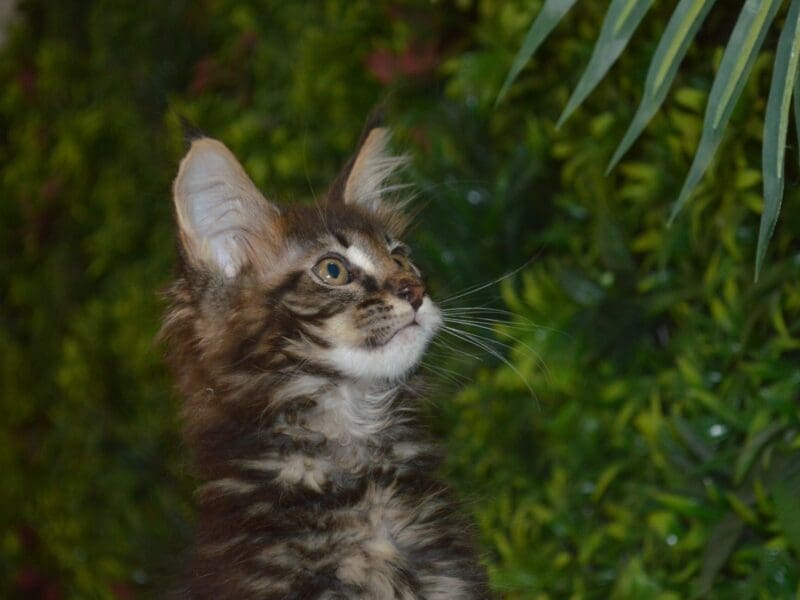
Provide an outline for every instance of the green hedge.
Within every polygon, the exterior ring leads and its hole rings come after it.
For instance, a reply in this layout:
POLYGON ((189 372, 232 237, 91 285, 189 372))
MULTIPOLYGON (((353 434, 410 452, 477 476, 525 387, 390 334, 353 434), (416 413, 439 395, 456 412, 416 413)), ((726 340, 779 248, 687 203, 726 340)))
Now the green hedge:
POLYGON ((760 199, 760 136, 767 87, 760 74, 773 57, 761 56, 719 155, 693 200, 671 228, 664 226, 698 139, 712 70, 738 10, 715 12, 661 113, 609 178, 602 173, 636 106, 649 56, 670 10, 657 4, 609 77, 560 132, 553 126, 589 54, 607 3, 579 2, 497 108, 493 101, 539 0, 257 2, 253 0, 98 2, 28 0, 0 58, 0 299, 0 473, 0 594, 4 597, 126 598, 155 596, 177 564, 191 528, 191 476, 177 433, 177 403, 153 341, 162 306, 157 292, 169 279, 174 254, 169 186, 182 150, 177 115, 183 114, 234 148, 258 184, 277 200, 307 199, 322 192, 355 141, 362 119, 376 102, 388 96, 399 148, 411 151, 420 212, 414 236, 420 258, 440 299, 532 261, 503 283, 453 302, 513 310, 520 318, 490 335, 508 344, 513 369, 489 356, 475 361, 439 348, 431 369, 461 372, 467 383, 441 378, 431 408, 431 422, 448 447, 447 472, 476 516, 495 590, 507 598, 791 598, 800 592, 800 265, 797 148, 787 151, 790 183, 768 262, 757 286, 752 281, 760 199))

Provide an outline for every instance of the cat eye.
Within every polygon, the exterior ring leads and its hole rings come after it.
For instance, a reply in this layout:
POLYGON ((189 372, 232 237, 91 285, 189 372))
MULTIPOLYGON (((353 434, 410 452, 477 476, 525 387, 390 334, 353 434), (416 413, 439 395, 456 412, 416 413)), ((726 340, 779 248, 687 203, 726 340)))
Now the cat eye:
POLYGON ((325 283, 329 285, 336 286, 345 285, 351 281, 351 275, 342 260, 334 257, 326 257, 319 261, 313 269, 316 275, 325 283))

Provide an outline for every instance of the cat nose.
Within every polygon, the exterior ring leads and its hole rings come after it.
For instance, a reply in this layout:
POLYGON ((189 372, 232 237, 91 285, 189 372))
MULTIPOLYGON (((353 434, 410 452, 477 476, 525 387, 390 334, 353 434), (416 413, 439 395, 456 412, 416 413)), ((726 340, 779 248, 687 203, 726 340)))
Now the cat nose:
POLYGON ((422 304, 425 292, 425 288, 423 283, 419 279, 407 277, 403 277, 392 282, 393 293, 400 298, 407 301, 416 312, 422 304))

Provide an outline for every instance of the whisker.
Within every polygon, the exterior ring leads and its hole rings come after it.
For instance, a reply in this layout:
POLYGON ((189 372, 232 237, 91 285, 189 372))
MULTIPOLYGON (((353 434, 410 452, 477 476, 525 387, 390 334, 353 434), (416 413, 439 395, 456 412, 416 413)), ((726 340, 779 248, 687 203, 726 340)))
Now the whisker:
POLYGON ((479 348, 485 351, 499 360, 509 367, 513 371, 528 390, 533 399, 537 401, 537 396, 529 382, 516 366, 507 359, 499 352, 486 343, 475 337, 456 330, 448 329, 447 333, 463 341, 479 348))
MULTIPOLYGON (((465 342, 473 345, 487 352, 504 363, 516 374, 526 387, 534 400, 536 400, 536 395, 528 380, 522 374, 516 366, 514 365, 500 353, 482 340, 481 338, 454 328, 447 326, 443 326, 442 330, 447 333, 465 342)), ((507 346, 507 345, 500 343, 502 345, 507 346)))
POLYGON ((520 321, 534 325, 535 323, 522 315, 508 310, 485 307, 452 307, 441 310, 444 315, 465 316, 485 316, 506 317, 510 321, 520 321))
POLYGON ((463 308, 451 308, 442 310, 444 320, 448 320, 451 316, 466 319, 475 319, 476 321, 488 323, 491 322, 521 329, 538 330, 547 331, 565 336, 570 339, 574 337, 566 331, 538 324, 522 316, 507 310, 497 309, 485 309, 478 307, 467 307, 463 308), (483 313, 488 314, 495 314, 511 317, 515 320, 497 319, 479 316, 483 313))
POLYGON ((481 358, 479 356, 465 351, 462 349, 457 348, 447 343, 439 337, 435 337, 432 344, 439 344, 443 346, 448 350, 452 352, 455 352, 474 360, 478 360, 481 358))
POLYGON ((489 282, 472 286, 454 295, 439 301, 440 306, 466 296, 471 295, 483 290, 515 275, 523 269, 531 264, 536 257, 536 255, 534 255, 517 268, 489 282))
POLYGON ((420 367, 427 369, 438 376, 443 378, 452 384, 458 386, 463 385, 467 383, 471 383, 471 379, 452 370, 430 364, 423 361, 420 363, 420 367))
MULTIPOLYGON (((533 348, 525 342, 507 332, 500 329, 496 326, 491 326, 488 324, 481 324, 466 320, 454 319, 445 319, 445 322, 455 323, 488 331, 505 337, 527 350, 530 355, 534 358, 536 362, 543 370, 547 375, 548 371, 546 363, 540 354, 533 348)), ((496 340, 491 340, 482 336, 468 332, 461 332, 466 333, 480 337, 488 342, 491 341, 502 344, 502 343, 496 340)), ((513 325, 500 321, 499 326, 513 325)), ((505 345, 507 348, 512 349, 510 346, 505 345)))
POLYGON ((525 331, 532 332, 539 330, 546 329, 546 327, 541 326, 531 323, 520 323, 509 320, 484 317, 475 317, 468 315, 464 316, 458 315, 445 315, 442 319, 446 322, 460 322, 466 324, 477 324, 492 325, 525 331))
POLYGON ((469 337, 476 342, 486 345, 486 351, 492 350, 496 352, 502 352, 507 353, 513 351, 513 346, 495 338, 492 338, 452 326, 446 326, 443 328, 451 333, 456 333, 469 337))
POLYGON ((472 336, 490 345, 494 344, 501 347, 506 350, 511 350, 512 346, 499 340, 483 335, 453 326, 444 325, 442 329, 446 330, 455 331, 462 334, 472 336))
POLYGON ((556 329, 530 323, 517 323, 501 319, 480 318, 468 317, 455 317, 445 316, 443 320, 446 323, 455 323, 463 325, 473 325, 477 327, 488 327, 493 331, 497 331, 498 328, 503 329, 510 329, 517 332, 526 333, 534 333, 542 331, 557 333, 565 333, 556 329))
POLYGON ((508 333, 503 331, 497 327, 493 327, 487 324, 480 324, 469 320, 453 319, 448 319, 444 322, 454 323, 473 327, 492 332, 496 334, 504 336, 516 343, 522 346, 530 352, 535 355, 536 351, 526 343, 514 336, 508 333))
POLYGON ((508 310, 491 307, 481 306, 469 306, 467 307, 450 307, 441 309, 444 314, 470 314, 474 313, 479 314, 492 314, 508 316, 526 320, 528 320, 523 316, 508 310))

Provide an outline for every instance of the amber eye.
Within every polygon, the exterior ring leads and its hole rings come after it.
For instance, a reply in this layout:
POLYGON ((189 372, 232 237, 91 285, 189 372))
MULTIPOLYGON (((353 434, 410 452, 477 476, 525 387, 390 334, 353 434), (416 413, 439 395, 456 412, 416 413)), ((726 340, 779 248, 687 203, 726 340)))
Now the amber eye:
POLYGON ((327 257, 319 261, 313 269, 317 276, 325 283, 329 285, 336 286, 345 285, 351 281, 351 276, 342 260, 332 257, 327 257))

